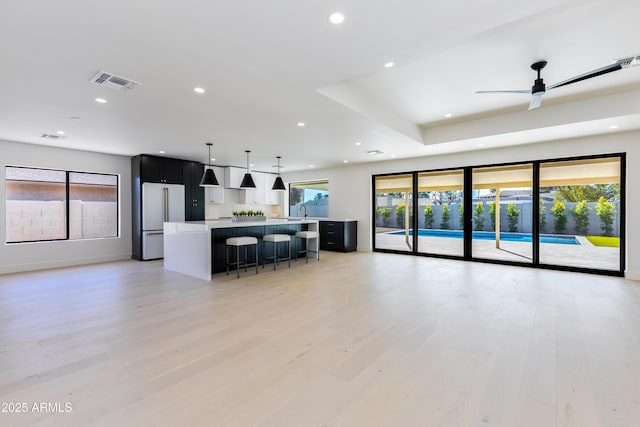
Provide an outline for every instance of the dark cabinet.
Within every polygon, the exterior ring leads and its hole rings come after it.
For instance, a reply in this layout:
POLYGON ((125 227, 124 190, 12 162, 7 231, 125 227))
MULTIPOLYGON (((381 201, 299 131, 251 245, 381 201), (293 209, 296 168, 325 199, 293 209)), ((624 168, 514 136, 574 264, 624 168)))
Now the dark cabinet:
POLYGON ((185 221, 193 221, 204 220, 205 216, 205 189, 199 185, 204 171, 204 166, 202 163, 190 161, 182 161, 183 170, 182 174, 185 187, 185 221))
POLYGON ((183 169, 182 160, 146 155, 140 155, 140 164, 141 182, 149 182, 173 184, 183 184, 183 169))
POLYGON ((326 221, 320 220, 320 249, 332 251, 347 252, 355 251, 357 243, 357 221, 326 221))

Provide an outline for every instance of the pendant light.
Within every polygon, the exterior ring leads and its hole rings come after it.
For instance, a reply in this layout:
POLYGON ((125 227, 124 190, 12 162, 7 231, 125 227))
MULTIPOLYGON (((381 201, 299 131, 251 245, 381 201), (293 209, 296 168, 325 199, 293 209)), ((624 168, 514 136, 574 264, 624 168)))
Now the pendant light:
POLYGON ((284 183, 280 175, 280 168, 281 170, 280 162, 281 156, 277 156, 277 169, 278 175, 275 180, 272 190, 282 191, 286 190, 285 184, 284 183))
POLYGON ((199 185, 202 187, 214 187, 219 186, 219 183, 212 168, 210 163, 211 155, 211 149, 212 143, 209 142, 205 144, 209 147, 208 166, 203 175, 199 185))
POLYGON ((244 176, 240 185, 240 188, 256 188, 255 182, 254 181, 250 173, 249 164, 249 156, 250 150, 244 150, 247 154, 247 171, 244 176))

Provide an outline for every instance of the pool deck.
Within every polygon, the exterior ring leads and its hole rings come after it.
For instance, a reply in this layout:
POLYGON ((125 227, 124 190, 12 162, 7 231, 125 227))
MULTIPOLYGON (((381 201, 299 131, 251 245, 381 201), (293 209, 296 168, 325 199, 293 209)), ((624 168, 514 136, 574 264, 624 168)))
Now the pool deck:
MULTIPOLYGON (((581 245, 575 245, 540 243, 540 263, 576 267, 601 269, 618 271, 619 267, 619 248, 593 246, 584 236, 575 236, 581 245)), ((502 260, 516 262, 532 262, 532 247, 531 243, 501 241, 499 249, 495 247, 495 241, 474 239, 472 243, 473 256, 477 258, 502 260)), ((436 237, 418 236, 418 252, 459 256, 463 255, 463 240, 445 237, 436 237)), ((377 248, 404 251, 411 251, 405 240, 405 235, 396 235, 383 232, 375 235, 377 248)))

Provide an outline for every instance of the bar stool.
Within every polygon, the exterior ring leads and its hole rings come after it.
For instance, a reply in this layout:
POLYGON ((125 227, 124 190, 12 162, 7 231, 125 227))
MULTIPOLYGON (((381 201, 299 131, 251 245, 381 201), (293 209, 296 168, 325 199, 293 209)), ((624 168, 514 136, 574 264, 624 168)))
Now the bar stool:
POLYGON ((276 271, 276 264, 281 261, 288 260, 289 267, 290 269, 291 249, 291 236, 287 234, 269 234, 263 236, 263 269, 267 259, 273 259, 274 269, 276 271), (278 251, 279 243, 286 243, 286 248, 288 253, 288 257, 278 257, 278 251), (266 243, 272 243, 273 247, 273 256, 269 257, 266 256, 266 243))
POLYGON ((317 259, 319 262, 319 241, 318 244, 318 250, 308 250, 309 241, 314 239, 318 240, 318 232, 314 231, 300 231, 295 233, 296 241, 296 249, 298 248, 298 239, 301 239, 305 241, 305 250, 296 250, 296 260, 297 262, 297 255, 304 253, 305 257, 306 263, 308 263, 308 256, 309 252, 317 254, 317 259))
POLYGON ((239 279, 239 272, 241 267, 244 267, 246 273, 247 267, 256 265, 256 274, 258 274, 258 241, 256 237, 243 236, 241 237, 234 237, 226 239, 226 268, 227 276, 229 273, 229 265, 236 265, 237 276, 239 279), (255 244, 255 263, 248 263, 248 247, 255 244), (236 262, 229 262, 229 249, 234 247, 236 248, 236 262), (244 245, 245 251, 245 256, 244 263, 241 263, 240 258, 240 247, 244 245))

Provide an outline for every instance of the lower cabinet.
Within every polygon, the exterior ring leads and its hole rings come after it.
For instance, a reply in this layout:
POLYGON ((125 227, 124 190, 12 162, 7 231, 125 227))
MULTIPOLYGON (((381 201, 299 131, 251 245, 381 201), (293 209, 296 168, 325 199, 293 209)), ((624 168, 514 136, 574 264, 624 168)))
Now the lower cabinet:
POLYGON ((350 252, 356 250, 357 242, 357 221, 325 221, 321 220, 319 223, 320 233, 320 249, 325 250, 343 252, 350 252))

